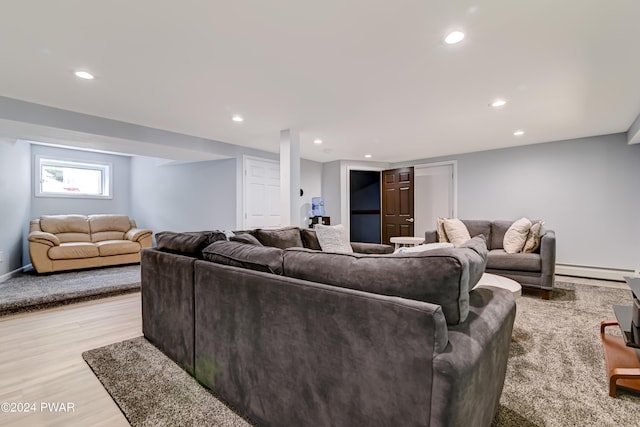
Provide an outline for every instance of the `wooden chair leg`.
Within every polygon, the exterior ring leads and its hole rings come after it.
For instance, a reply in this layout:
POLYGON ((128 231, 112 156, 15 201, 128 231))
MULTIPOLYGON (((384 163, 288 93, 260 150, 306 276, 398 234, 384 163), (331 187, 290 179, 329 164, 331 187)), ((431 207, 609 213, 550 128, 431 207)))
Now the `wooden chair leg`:
POLYGON ((542 289, 540 290, 541 294, 541 298, 545 300, 549 300, 550 298, 550 290, 542 289))
POLYGON ((606 327, 611 326, 618 326, 619 324, 617 320, 603 320, 602 322, 601 320, 600 331, 601 335, 604 334, 605 330, 606 327))
POLYGON ((617 378, 612 376, 611 378, 610 376, 609 387, 609 396, 612 397, 617 397, 617 391, 616 386, 617 378))
POLYGON ((613 368, 610 373, 609 390, 609 395, 612 397, 616 397, 617 393, 617 381, 620 379, 640 379, 640 369, 636 368, 613 368))

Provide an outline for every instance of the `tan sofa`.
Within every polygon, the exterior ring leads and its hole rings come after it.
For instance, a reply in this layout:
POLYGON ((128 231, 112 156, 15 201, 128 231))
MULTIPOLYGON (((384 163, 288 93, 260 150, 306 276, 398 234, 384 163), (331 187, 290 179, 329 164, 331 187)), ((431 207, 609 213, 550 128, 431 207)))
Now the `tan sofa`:
POLYGON ((35 270, 40 273, 134 263, 140 263, 140 249, 152 246, 152 230, 138 229, 134 221, 125 215, 49 215, 30 221, 29 248, 31 262, 35 270))

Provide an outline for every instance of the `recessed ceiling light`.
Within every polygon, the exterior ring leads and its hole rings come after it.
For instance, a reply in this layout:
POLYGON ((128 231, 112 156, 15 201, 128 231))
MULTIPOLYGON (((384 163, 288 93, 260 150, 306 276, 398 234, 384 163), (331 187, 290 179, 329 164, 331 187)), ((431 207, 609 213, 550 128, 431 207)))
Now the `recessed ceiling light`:
POLYGON ((517 130, 512 134, 515 136, 521 136, 525 134, 524 130, 517 130))
POLYGON ((454 44, 458 43, 463 40, 465 36, 463 32, 459 31, 454 31, 450 33, 445 37, 445 43, 450 44, 454 44))
POLYGON ((491 108, 492 107, 500 107, 506 105, 507 101, 503 99, 497 99, 490 103, 491 108))
POLYGON ((373 156, 370 154, 365 154, 364 157, 366 158, 370 158, 373 156))
POLYGON ((238 122, 243 122, 244 118, 239 115, 234 115, 232 118, 233 121, 238 122))
POLYGON ((89 80, 94 79, 94 76, 91 74, 85 71, 76 71, 74 74, 78 77, 80 78, 89 80))
POLYGON ((313 143, 319 145, 323 143, 324 142, 320 139, 314 139, 313 143))

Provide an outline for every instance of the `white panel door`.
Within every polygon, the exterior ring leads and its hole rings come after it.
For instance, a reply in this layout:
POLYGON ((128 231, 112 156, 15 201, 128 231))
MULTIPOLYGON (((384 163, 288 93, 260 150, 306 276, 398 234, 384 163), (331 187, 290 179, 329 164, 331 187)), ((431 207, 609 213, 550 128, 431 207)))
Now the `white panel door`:
POLYGON ((244 157, 244 229, 259 228, 270 228, 279 227, 281 224, 279 204, 280 204, 280 177, 279 162, 270 160, 244 157))
POLYGON ((414 200, 415 236, 424 236, 424 232, 428 230, 435 230, 437 225, 437 217, 445 217, 449 218, 455 216, 455 180, 454 164, 449 163, 445 164, 423 165, 414 167, 414 200))

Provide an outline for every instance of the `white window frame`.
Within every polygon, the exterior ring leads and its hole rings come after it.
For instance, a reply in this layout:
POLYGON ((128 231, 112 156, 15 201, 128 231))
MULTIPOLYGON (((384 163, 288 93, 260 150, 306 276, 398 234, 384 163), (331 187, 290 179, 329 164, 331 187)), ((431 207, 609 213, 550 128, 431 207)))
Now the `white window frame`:
POLYGON ((43 156, 37 155, 35 161, 35 172, 34 177, 35 197, 42 197, 67 198, 94 199, 113 199, 112 182, 113 167, 111 163, 60 158, 53 156, 43 156), (87 169, 98 170, 102 172, 102 194, 75 194, 68 192, 42 192, 42 169, 43 165, 63 166, 67 167, 87 169))

